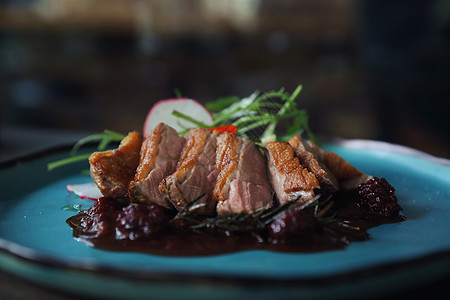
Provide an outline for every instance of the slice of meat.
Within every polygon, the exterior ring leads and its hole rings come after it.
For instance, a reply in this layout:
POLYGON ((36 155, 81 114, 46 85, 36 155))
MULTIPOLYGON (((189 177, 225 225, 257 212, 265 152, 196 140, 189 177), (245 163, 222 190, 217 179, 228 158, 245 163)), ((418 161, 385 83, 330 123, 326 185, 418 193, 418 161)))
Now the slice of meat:
POLYGON ((139 153, 142 142, 140 135, 136 132, 130 132, 121 142, 117 149, 100 152, 95 152, 90 155, 89 159, 91 176, 103 195, 105 196, 123 200, 128 200, 128 187, 131 180, 133 180, 139 161, 139 153))
POLYGON ((165 124, 159 123, 145 138, 140 151, 140 161, 135 174, 134 179, 129 186, 129 193, 131 201, 145 203, 149 204, 153 203, 166 208, 172 208, 172 204, 162 197, 159 190, 159 184, 165 177, 171 174, 175 171, 182 149, 185 143, 185 138, 178 135, 176 130, 165 124))
POLYGON ((213 192, 214 199, 218 201, 217 210, 217 214, 247 213, 251 213, 259 209, 266 208, 270 208, 273 204, 273 196, 267 173, 265 158, 256 146, 255 143, 248 139, 240 139, 229 133, 222 133, 217 140, 217 145, 216 166, 220 171, 213 192))
POLYGON ((338 155, 333 152, 330 152, 318 146, 311 141, 307 141, 306 145, 315 156, 318 160, 323 162, 332 173, 334 174, 338 181, 340 189, 345 191, 350 190, 356 188, 360 184, 366 182, 373 177, 364 173, 355 167, 338 155))
POLYGON ((294 135, 289 141, 289 143, 292 147, 294 151, 295 156, 298 157, 301 164, 316 176, 320 184, 321 188, 331 193, 338 191, 339 187, 338 181, 333 173, 331 172, 323 161, 319 159, 319 160, 314 156, 314 152, 308 144, 303 142, 302 138, 298 135, 294 135))
POLYGON ((159 189, 164 198, 172 203, 177 210, 181 210, 190 202, 199 196, 203 193, 206 193, 197 203, 206 205, 197 210, 198 214, 205 215, 211 215, 215 213, 215 208, 216 204, 212 197, 212 191, 217 176, 219 172, 215 165, 216 151, 216 139, 217 133, 212 133, 208 128, 197 128, 189 131, 186 137, 186 143, 183 148, 176 170, 170 175, 163 179, 160 184, 159 189))
POLYGON ((287 142, 273 142, 265 144, 268 151, 268 163, 269 175, 272 186, 274 189, 278 200, 280 204, 299 198, 297 202, 300 206, 315 197, 314 189, 319 188, 319 183, 315 175, 301 165, 298 158, 294 156, 294 151, 291 145, 287 142))

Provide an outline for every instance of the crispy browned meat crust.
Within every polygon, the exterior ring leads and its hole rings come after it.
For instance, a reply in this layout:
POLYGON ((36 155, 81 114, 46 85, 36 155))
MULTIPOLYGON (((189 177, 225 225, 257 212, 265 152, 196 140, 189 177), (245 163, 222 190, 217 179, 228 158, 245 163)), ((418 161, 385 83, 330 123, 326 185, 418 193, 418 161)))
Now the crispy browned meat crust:
POLYGON ((319 188, 319 183, 314 174, 310 172, 300 164, 299 159, 294 155, 294 151, 291 145, 287 142, 274 142, 266 144, 268 156, 268 167, 270 180, 278 201, 281 204, 297 199, 297 204, 300 205, 305 203, 315 197, 314 189, 319 188))
POLYGON ((90 155, 89 159, 91 176, 104 196, 115 198, 126 198, 128 193, 128 186, 131 180, 133 180, 139 161, 139 154, 142 142, 140 135, 135 131, 129 133, 121 142, 117 149, 100 152, 95 152, 90 155))
POLYGON ((322 161, 323 161, 328 168, 334 175, 338 180, 340 189, 345 190, 349 190, 355 188, 360 184, 368 181, 372 176, 366 174, 361 171, 355 167, 347 161, 335 153, 334 152, 330 152, 316 145, 312 141, 308 141, 307 144, 318 157, 322 161))
POLYGON ((213 192, 213 196, 216 201, 221 201, 225 200, 226 189, 223 189, 229 180, 230 175, 235 171, 238 165, 238 152, 240 148, 242 141, 239 139, 234 138, 231 134, 222 134, 218 140, 218 144, 216 156, 216 165, 220 172, 216 180, 216 183, 213 192))
POLYGON ((298 135, 294 135, 289 141, 289 143, 292 147, 294 151, 295 156, 299 158, 300 163, 316 176, 319 181, 328 173, 322 168, 321 168, 318 162, 314 157, 312 153, 307 151, 304 146, 301 137, 298 135))
POLYGON ((307 191, 319 187, 319 183, 315 175, 301 165, 298 158, 294 156, 294 152, 292 146, 286 142, 275 142, 269 143, 266 146, 272 159, 272 161, 277 170, 286 178, 283 184, 285 193, 289 193, 295 191, 307 191))
POLYGON ((189 131, 186 137, 186 142, 181 153, 176 169, 173 173, 162 180, 159 186, 159 189, 165 199, 171 202, 176 209, 180 210, 189 202, 203 193, 206 194, 197 202, 201 204, 206 204, 206 206, 198 210, 199 214, 209 215, 215 212, 215 203, 212 199, 212 191, 218 172, 215 165, 216 149, 216 137, 217 133, 212 133, 208 128, 197 128, 189 131))
POLYGON ((220 172, 217 178, 213 192, 214 198, 217 202, 217 214, 247 213, 251 213, 259 209, 272 207, 273 201, 273 193, 268 178, 265 158, 252 140, 246 139, 236 138, 232 133, 222 133, 217 139, 217 146, 216 165, 220 172))
POLYGON ((140 162, 137 168, 136 173, 134 177, 134 181, 139 181, 145 179, 148 175, 152 168, 153 163, 158 152, 156 151, 158 144, 164 125, 163 123, 159 123, 155 128, 155 129, 148 133, 143 142, 140 152, 140 162))
POLYGON ((266 143, 267 162, 251 140, 236 138, 233 134, 213 132, 206 128, 193 129, 188 133, 187 138, 181 137, 167 125, 161 123, 143 140, 137 132, 130 132, 122 141, 117 149, 93 153, 89 158, 91 176, 104 196, 128 201, 154 203, 169 208, 173 206, 179 210, 203 192, 207 194, 198 202, 207 205, 201 209, 201 214, 209 215, 214 213, 218 202, 217 213, 230 213, 253 210, 257 207, 268 207, 272 205, 272 188, 281 204, 296 198, 302 203, 314 197, 317 188, 329 192, 352 189, 371 178, 367 175, 333 152, 329 152, 309 141, 303 142, 299 135, 295 135, 287 142, 266 143))
POLYGON ((159 123, 152 131, 148 133, 143 142, 140 153, 140 162, 133 181, 129 184, 129 197, 132 202, 140 202, 149 204, 153 203, 168 208, 172 207, 171 203, 161 196, 158 186, 163 179, 175 171, 183 146, 185 142, 185 138, 178 135, 176 130, 165 124, 159 123))
POLYGON ((180 159, 178 163, 177 169, 172 176, 179 178, 183 178, 186 174, 196 163, 199 156, 202 152, 204 148, 208 138, 211 134, 210 130, 206 128, 199 128, 190 131, 187 138, 187 142, 181 154, 180 159))
POLYGON ((295 156, 298 157, 301 164, 316 176, 322 188, 325 188, 332 193, 337 191, 339 189, 338 182, 334 174, 330 171, 325 162, 315 157, 315 153, 308 144, 303 142, 302 138, 298 135, 294 135, 289 141, 289 143, 293 148, 295 156))

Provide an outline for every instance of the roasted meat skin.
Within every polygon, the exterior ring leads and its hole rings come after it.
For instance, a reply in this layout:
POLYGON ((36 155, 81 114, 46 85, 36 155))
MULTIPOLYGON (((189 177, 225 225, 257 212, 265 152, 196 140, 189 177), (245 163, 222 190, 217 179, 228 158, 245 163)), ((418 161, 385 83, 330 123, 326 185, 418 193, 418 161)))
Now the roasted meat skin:
POLYGON ((133 180, 139 161, 139 154, 142 142, 142 139, 138 133, 134 131, 128 134, 121 142, 117 149, 91 153, 89 159, 91 176, 99 189, 104 196, 125 201, 128 197, 128 189, 129 183, 133 180))
POLYGON ((339 190, 339 184, 337 179, 333 173, 329 170, 324 161, 316 158, 314 154, 316 151, 312 150, 310 144, 304 142, 300 136, 301 135, 294 135, 289 141, 289 143, 292 147, 294 151, 294 155, 298 158, 302 166, 306 168, 315 175, 319 182, 322 190, 326 190, 330 193, 333 193, 339 190))
POLYGON ((232 133, 222 133, 217 140, 218 148, 217 146, 216 166, 220 171, 213 192, 214 198, 217 202, 217 213, 223 215, 237 213, 251 213, 259 209, 270 208, 273 204, 273 195, 268 178, 265 160, 263 155, 253 142, 248 139, 236 138, 232 133))
POLYGON ((287 142, 272 142, 266 144, 268 160, 268 165, 270 181, 280 204, 299 198, 297 202, 300 206, 315 197, 314 189, 316 189, 320 187, 316 176, 301 165, 298 158, 294 155, 294 151, 291 145, 287 142))
POLYGON ((307 141, 306 145, 318 160, 324 163, 327 167, 334 175, 338 181, 340 190, 347 191, 356 188, 360 184, 366 182, 373 177, 369 175, 364 173, 352 165, 347 161, 340 156, 333 152, 330 152, 318 146, 311 141, 307 141))
POLYGON ((167 208, 172 208, 172 204, 162 197, 159 190, 159 184, 164 178, 175 171, 180 155, 182 149, 185 143, 185 138, 178 135, 176 130, 165 124, 159 123, 152 131, 148 133, 143 142, 140 152, 140 162, 138 166, 133 180, 129 186, 129 195, 132 202, 151 204, 155 204, 167 208))
POLYGON ((197 128, 189 131, 186 137, 186 142, 183 148, 175 171, 170 175, 164 178, 159 185, 159 189, 163 197, 168 201, 170 201, 177 210, 181 210, 190 202, 199 196, 203 193, 206 194, 196 203, 206 205, 196 210, 199 215, 211 215, 215 213, 215 208, 216 204, 212 197, 212 190, 219 171, 216 167, 215 163, 216 153, 216 142, 217 132, 212 133, 208 128, 197 128))

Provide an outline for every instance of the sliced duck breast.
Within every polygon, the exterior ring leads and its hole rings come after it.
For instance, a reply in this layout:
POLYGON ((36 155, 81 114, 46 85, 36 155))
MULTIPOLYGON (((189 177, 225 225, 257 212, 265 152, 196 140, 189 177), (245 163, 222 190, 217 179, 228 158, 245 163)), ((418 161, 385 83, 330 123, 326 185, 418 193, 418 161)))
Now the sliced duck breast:
POLYGON ((172 208, 172 204, 162 197, 159 190, 159 184, 165 177, 171 174, 175 171, 182 149, 185 143, 185 138, 178 135, 176 130, 165 124, 159 123, 153 130, 148 133, 143 142, 140 151, 140 162, 138 166, 133 180, 129 186, 129 194, 132 202, 153 203, 166 208, 172 208))
POLYGON ((175 171, 160 182, 159 189, 163 197, 168 201, 170 201, 177 210, 181 210, 190 202, 199 196, 203 193, 206 193, 197 203, 206 205, 197 210, 198 214, 205 215, 211 215, 215 213, 215 208, 216 204, 212 197, 212 192, 216 178, 219 172, 215 165, 216 151, 216 139, 217 133, 212 133, 208 128, 196 128, 189 131, 186 137, 186 142, 183 148, 175 171))
POLYGON ((268 156, 268 165, 270 181, 280 204, 299 198, 297 202, 300 206, 315 197, 314 189, 320 188, 319 182, 314 174, 300 164, 298 157, 295 156, 293 147, 287 142, 272 142, 266 144, 268 156))
POLYGON ((91 153, 89 159, 91 176, 103 195, 109 197, 122 200, 123 201, 128 200, 128 189, 129 183, 133 180, 139 161, 139 153, 142 142, 140 135, 135 131, 129 133, 121 142, 117 149, 91 153))
POLYGON ((273 195, 267 174, 265 159, 263 155, 252 140, 236 138, 232 133, 222 133, 217 139, 217 145, 216 166, 220 171, 213 192, 214 198, 217 202, 217 214, 247 213, 251 213, 259 209, 266 208, 270 208, 273 204, 273 195))
POLYGON ((366 182, 373 177, 369 175, 364 173, 352 165, 347 161, 335 153, 334 152, 330 152, 318 146, 311 141, 307 141, 305 145, 314 155, 317 159, 325 164, 330 171, 334 174, 337 179, 339 184, 339 188, 344 191, 349 190, 356 188, 360 184, 366 182))
POLYGON ((339 187, 338 181, 333 173, 331 172, 323 161, 315 157, 313 152, 308 144, 303 142, 302 138, 298 135, 294 135, 289 141, 289 143, 292 147, 294 151, 294 155, 299 158, 299 162, 306 168, 315 175, 319 182, 322 189, 326 190, 331 193, 338 191, 339 187))

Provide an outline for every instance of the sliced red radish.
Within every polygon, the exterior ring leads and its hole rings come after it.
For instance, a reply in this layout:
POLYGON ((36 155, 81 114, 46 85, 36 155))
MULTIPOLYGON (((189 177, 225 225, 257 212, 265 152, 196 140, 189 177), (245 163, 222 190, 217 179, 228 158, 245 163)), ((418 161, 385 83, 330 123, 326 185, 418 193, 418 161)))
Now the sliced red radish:
POLYGON ((82 199, 98 200, 100 197, 104 197, 94 182, 87 182, 89 183, 71 184, 67 184, 66 187, 69 193, 73 193, 80 197, 82 199))
POLYGON ((161 100, 154 105, 150 110, 144 122, 143 133, 144 136, 156 127, 161 122, 166 124, 179 131, 196 126, 192 123, 174 116, 172 113, 175 110, 187 115, 193 119, 210 126, 213 122, 213 117, 209 110, 202 104, 196 100, 185 98, 173 98, 171 99, 161 100))

